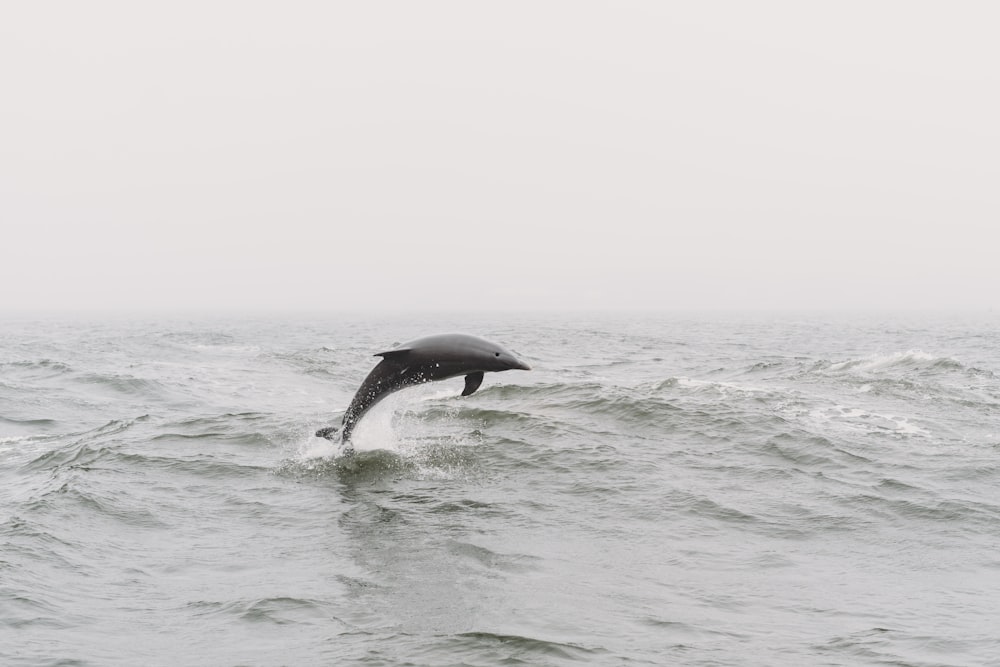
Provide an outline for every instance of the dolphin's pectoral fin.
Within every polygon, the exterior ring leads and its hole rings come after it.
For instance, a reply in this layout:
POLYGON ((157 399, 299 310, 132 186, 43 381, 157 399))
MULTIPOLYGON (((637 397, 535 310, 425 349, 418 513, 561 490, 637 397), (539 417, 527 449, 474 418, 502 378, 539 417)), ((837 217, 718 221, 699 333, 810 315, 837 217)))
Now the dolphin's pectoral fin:
POLYGON ((472 394, 479 388, 483 381, 484 377, 484 371, 478 371, 480 372, 471 373, 465 376, 465 387, 461 394, 463 396, 467 396, 472 394))
POLYGON ((331 437, 339 430, 339 427, 334 426, 320 429, 316 431, 315 436, 325 438, 329 440, 333 440, 335 438, 331 437))

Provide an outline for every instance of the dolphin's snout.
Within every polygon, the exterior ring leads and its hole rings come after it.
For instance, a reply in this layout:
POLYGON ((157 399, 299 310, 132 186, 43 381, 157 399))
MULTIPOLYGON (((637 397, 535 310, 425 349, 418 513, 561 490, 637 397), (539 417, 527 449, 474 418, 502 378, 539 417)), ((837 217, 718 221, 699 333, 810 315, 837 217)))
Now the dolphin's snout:
POLYGON ((530 371, 531 369, 530 365, 519 359, 516 359, 516 365, 513 367, 516 369, 530 371))

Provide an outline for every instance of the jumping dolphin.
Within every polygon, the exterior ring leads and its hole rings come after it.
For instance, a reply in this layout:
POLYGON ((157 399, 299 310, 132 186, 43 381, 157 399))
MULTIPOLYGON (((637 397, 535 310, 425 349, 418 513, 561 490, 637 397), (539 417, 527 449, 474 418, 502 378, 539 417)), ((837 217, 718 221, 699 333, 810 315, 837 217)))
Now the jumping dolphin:
MULTIPOLYGON (((530 366, 499 345, 474 336, 463 334, 441 334, 421 338, 402 344, 391 350, 374 354, 383 358, 363 381, 344 415, 340 429, 342 442, 350 449, 350 437, 357 423, 368 410, 389 394, 408 386, 465 375, 465 386, 461 396, 468 396, 475 392, 483 381, 485 372, 498 372, 513 369, 530 370, 530 366)), ((328 427, 317 431, 316 436, 333 440, 338 427, 328 427)))

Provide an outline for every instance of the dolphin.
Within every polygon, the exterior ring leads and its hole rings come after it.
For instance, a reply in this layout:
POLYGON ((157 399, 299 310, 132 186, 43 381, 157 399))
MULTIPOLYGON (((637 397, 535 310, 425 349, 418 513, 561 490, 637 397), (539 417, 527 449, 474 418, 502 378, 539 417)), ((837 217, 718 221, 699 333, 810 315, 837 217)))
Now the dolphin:
MULTIPOLYGON (((461 396, 468 396, 475 392, 483 381, 485 372, 499 372, 513 369, 530 370, 529 366, 500 345, 471 335, 454 333, 428 336, 404 343, 390 350, 372 355, 382 358, 361 384, 343 417, 339 430, 341 441, 350 452, 350 437, 358 422, 370 408, 391 393, 406 387, 432 381, 442 380, 465 375, 465 386, 461 396)), ((333 440, 339 427, 327 427, 317 431, 316 436, 333 440)))

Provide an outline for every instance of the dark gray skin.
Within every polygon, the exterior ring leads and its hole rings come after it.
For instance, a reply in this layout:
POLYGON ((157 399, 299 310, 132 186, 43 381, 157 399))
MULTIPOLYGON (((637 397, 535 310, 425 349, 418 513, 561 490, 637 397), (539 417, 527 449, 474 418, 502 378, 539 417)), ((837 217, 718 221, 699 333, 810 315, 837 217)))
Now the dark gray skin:
MULTIPOLYGON (((529 366, 499 345, 474 336, 463 334, 440 334, 413 340, 386 352, 376 353, 383 358, 364 380, 344 415, 340 429, 341 441, 350 448, 350 437, 358 422, 370 408, 391 393, 409 386, 465 375, 465 387, 461 395, 468 396, 475 392, 482 383, 485 372, 499 372, 513 369, 530 370, 529 366)), ((338 427, 327 427, 316 432, 316 436, 333 440, 338 427)))

